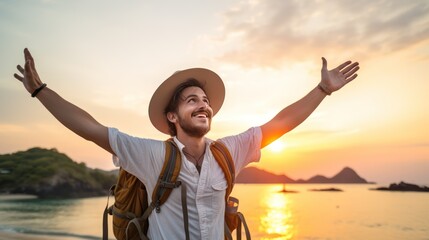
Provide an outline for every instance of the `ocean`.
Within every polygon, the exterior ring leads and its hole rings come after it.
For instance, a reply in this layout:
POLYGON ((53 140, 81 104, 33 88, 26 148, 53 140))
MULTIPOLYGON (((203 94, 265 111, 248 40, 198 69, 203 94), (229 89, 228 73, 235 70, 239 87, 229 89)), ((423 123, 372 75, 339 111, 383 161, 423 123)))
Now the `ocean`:
MULTIPOLYGON (((286 185, 286 189, 296 191, 296 193, 282 193, 283 185, 279 184, 237 184, 232 195, 240 199, 239 211, 243 212, 252 234, 252 239, 303 240, 353 240, 362 239, 369 240, 374 239, 393 240, 400 239, 429 240, 429 193, 413 192, 394 192, 369 190, 377 185, 360 185, 346 184, 342 185, 314 184, 296 184, 286 185), (309 191, 311 189, 330 188, 332 187, 342 189, 342 192, 331 192, 309 191)), ((52 236, 64 239, 101 239, 101 227, 102 213, 107 202, 107 197, 59 200, 26 199, 14 200, 0 199, 0 232, 32 234, 31 236, 52 236)), ((112 231, 109 238, 113 239, 112 231)))

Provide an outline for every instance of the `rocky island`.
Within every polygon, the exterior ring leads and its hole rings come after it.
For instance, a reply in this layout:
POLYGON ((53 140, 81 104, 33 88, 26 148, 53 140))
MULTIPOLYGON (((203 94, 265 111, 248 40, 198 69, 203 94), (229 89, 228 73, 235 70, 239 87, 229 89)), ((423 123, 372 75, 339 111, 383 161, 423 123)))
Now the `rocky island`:
POLYGON ((401 181, 401 182, 397 184, 395 183, 390 184, 389 187, 381 187, 373 189, 370 190, 389 191, 393 191, 410 192, 408 191, 417 192, 429 192, 429 187, 425 186, 419 186, 415 184, 406 183, 401 181))

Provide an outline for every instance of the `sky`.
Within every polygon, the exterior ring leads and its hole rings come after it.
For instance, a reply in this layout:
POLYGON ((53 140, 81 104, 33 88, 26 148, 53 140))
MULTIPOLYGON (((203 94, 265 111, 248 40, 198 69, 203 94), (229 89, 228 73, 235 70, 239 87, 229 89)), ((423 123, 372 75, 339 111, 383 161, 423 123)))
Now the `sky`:
POLYGON ((369 181, 388 183, 403 181, 420 184, 429 184, 429 36, 429 2, 424 0, 361 0, 325 1, 315 0, 183 1, 39 0, 0 1, 0 155, 35 147, 54 148, 91 168, 114 169, 110 154, 95 145, 75 135, 55 120, 37 99, 31 98, 20 82, 13 78, 17 64, 23 64, 23 48, 28 47, 33 56, 41 79, 64 98, 87 111, 101 123, 135 136, 165 140, 168 136, 158 132, 150 123, 147 112, 149 101, 157 86, 176 71, 193 67, 210 68, 221 76, 226 86, 226 98, 221 111, 214 117, 209 138, 215 139, 241 132, 269 121, 276 113, 304 96, 320 82, 321 57, 327 58, 329 70, 348 60, 359 61, 361 70, 357 79, 325 99, 312 115, 302 124, 262 150, 262 160, 252 166, 296 179, 306 179, 318 174, 331 177, 347 166, 369 181))

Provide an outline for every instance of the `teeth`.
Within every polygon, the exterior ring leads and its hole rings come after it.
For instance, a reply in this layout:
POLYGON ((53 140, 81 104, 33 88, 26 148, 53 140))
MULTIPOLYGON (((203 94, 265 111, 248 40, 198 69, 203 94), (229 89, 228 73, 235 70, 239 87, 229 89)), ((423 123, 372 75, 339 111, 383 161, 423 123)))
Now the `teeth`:
POLYGON ((192 115, 195 117, 202 118, 206 118, 209 116, 205 113, 199 113, 192 115))

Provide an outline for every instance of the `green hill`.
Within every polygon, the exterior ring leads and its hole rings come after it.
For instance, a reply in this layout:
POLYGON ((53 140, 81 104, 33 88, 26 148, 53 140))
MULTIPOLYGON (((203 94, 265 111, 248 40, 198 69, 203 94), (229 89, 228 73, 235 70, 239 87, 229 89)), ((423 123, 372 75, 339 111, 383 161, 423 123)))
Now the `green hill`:
POLYGON ((54 149, 32 148, 26 151, 21 151, 11 154, 0 155, 0 193, 15 193, 32 194, 42 198, 74 198, 98 196, 106 195, 110 186, 116 182, 116 176, 112 173, 97 169, 88 168, 84 163, 79 163, 75 162, 66 155, 54 149))

